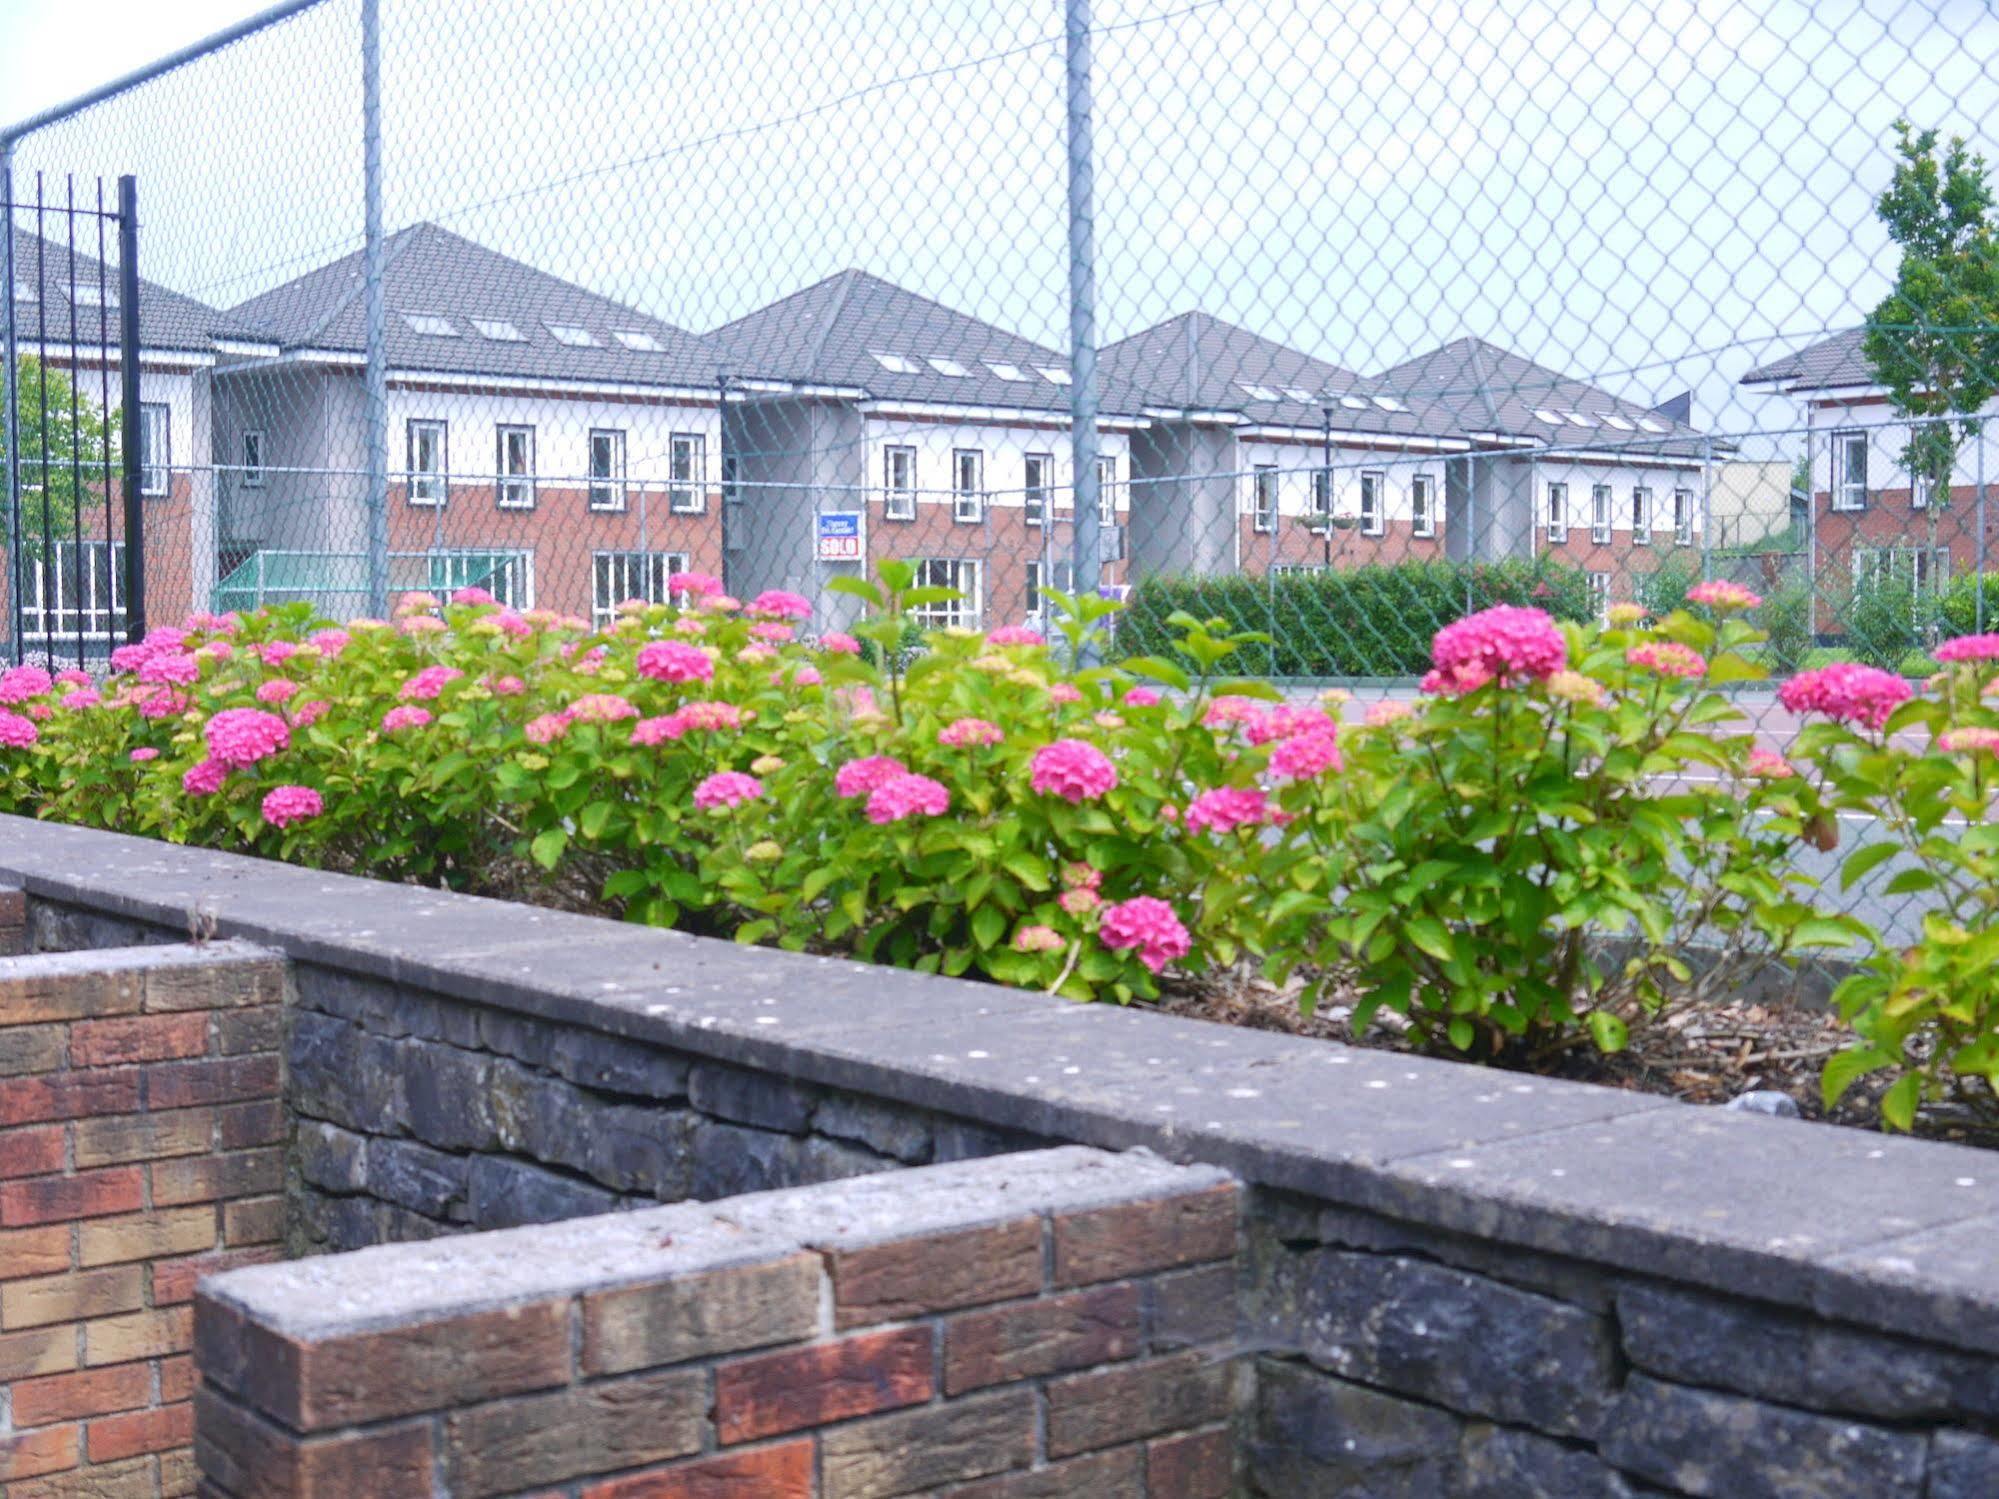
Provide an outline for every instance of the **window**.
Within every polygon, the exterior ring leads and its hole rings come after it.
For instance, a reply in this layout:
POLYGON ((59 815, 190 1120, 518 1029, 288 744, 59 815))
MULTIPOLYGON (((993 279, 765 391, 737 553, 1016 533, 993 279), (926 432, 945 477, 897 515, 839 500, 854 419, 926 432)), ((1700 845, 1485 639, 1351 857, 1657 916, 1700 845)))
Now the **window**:
POLYGON ((1910 502, 1912 510, 1925 510, 1930 508, 1931 495, 1936 486, 1933 481, 1921 475, 1911 475, 1910 502))
POLYGON ((1850 562, 1856 589, 1896 586, 1917 594, 1933 593, 1947 583, 1950 575, 1950 554, 1947 548, 1936 549, 1934 553, 1920 546, 1892 546, 1875 548, 1855 548, 1850 562))
POLYGON ((739 474, 738 460, 735 454, 724 452, 721 459, 721 492, 724 505, 733 505, 740 502, 739 474))
POLYGON ((1631 490, 1631 521, 1633 534, 1632 539, 1633 545, 1646 546, 1651 544, 1652 509, 1650 491, 1639 485, 1631 490))
POLYGON ((1311 477, 1311 492, 1310 499, 1312 515, 1322 521, 1329 520, 1332 513, 1332 470, 1324 468, 1313 470, 1311 477))
POLYGON ((958 378, 967 377, 970 373, 964 364, 954 359, 935 356, 926 356, 927 362, 939 374, 947 377, 958 378))
POLYGON ((1098 461, 1098 504, 1100 525, 1107 527, 1117 525, 1117 461, 1115 457, 1100 457, 1098 461))
POLYGON ((140 407, 140 492, 148 496, 166 496, 170 489, 171 452, 169 407, 163 403, 142 403, 140 407))
POLYGON ((1028 614, 1037 619, 1044 615, 1043 591, 1047 586, 1073 596, 1075 589, 1075 571, 1073 562, 1031 560, 1026 563, 1025 607, 1028 614))
POLYGON ((669 460, 669 511, 682 514, 699 514, 705 510, 705 439, 700 434, 673 434, 670 439, 669 460))
POLYGON ((626 433, 619 429, 591 429, 588 434, 589 485, 588 506, 592 510, 621 511, 625 508, 626 433))
POLYGON ((408 501, 414 505, 440 505, 445 502, 448 486, 448 428, 444 421, 411 419, 407 426, 407 461, 408 501))
POLYGON ((471 322, 476 331, 485 339, 498 342, 525 342, 525 336, 515 324, 508 320, 472 318, 471 322))
POLYGON ((980 619, 979 562, 951 559, 923 559, 917 561, 914 586, 918 588, 940 587, 955 590, 959 597, 922 606, 911 611, 910 617, 924 628, 968 627, 977 628, 980 619))
POLYGON ((446 318, 438 315, 405 313, 401 316, 412 331, 421 335, 435 337, 458 337, 457 328, 446 318))
POLYGON ((904 355, 871 351, 871 357, 887 371, 900 374, 921 374, 921 367, 904 355))
POLYGON ((497 429, 497 472, 496 501, 501 508, 532 508, 535 502, 535 430, 532 426, 500 425, 497 429))
POLYGON ((262 488, 265 484, 264 451, 265 432, 258 430, 247 430, 243 433, 242 446, 242 464, 241 485, 246 488, 262 488))
POLYGON ((1567 541, 1568 525, 1567 502, 1567 485, 1563 483, 1550 483, 1547 487, 1547 533, 1550 544, 1561 544, 1567 541))
POLYGON ((1070 384, 1072 379, 1070 371, 1065 368, 1045 366, 1035 366, 1039 373, 1048 381, 1053 384, 1065 386, 1070 384))
POLYGON ((23 636, 60 639, 79 635, 109 639, 125 635, 126 621, 123 601, 125 548, 122 542, 87 541, 82 543, 56 542, 49 557, 22 557, 24 591, 21 624, 23 636))
POLYGON ((884 518, 888 520, 909 521, 916 517, 916 451, 914 447, 890 445, 884 448, 884 518))
POLYGON ((1254 531, 1261 533, 1271 533, 1275 528, 1279 502, 1279 470, 1274 466, 1258 465, 1253 471, 1252 514, 1254 531))
POLYGON ((1691 490, 1677 489, 1673 493, 1673 518, 1675 541, 1678 546, 1692 545, 1694 526, 1694 496, 1691 490))
POLYGON ((1027 454, 1024 459, 1024 501, 1025 523, 1030 526, 1043 526, 1048 517, 1049 492, 1053 467, 1052 456, 1044 454, 1027 454))
POLYGON ((643 331, 621 330, 613 330, 613 337, 628 349, 640 352, 661 352, 661 345, 652 334, 643 331))
POLYGON ((1385 476, 1379 472, 1363 472, 1360 478, 1360 532, 1366 536, 1381 536, 1385 528, 1384 499, 1385 476))
POLYGON ((1841 432, 1833 435, 1833 464, 1831 508, 1836 511, 1857 511, 1865 508, 1867 493, 1868 443, 1867 434, 1860 432, 1841 432))
POLYGON ((989 360, 984 362, 987 369, 1002 380, 1015 383, 1025 381, 1029 378, 1016 364, 989 360))
POLYGON ((976 523, 982 520, 984 505, 983 482, 983 453, 978 450, 958 449, 953 452, 953 520, 964 523, 976 523))
POLYGON ((1606 616, 1609 608, 1611 575, 1607 572, 1594 571, 1587 574, 1588 600, 1593 615, 1600 621, 1606 616))
POLYGON ((1436 534, 1435 481, 1433 475, 1417 474, 1411 480, 1412 530, 1417 538, 1434 538, 1436 534))
POLYGON ((684 552, 632 552, 602 551, 592 553, 592 625, 600 629, 612 622, 618 605, 630 599, 652 604, 669 603, 668 580, 675 573, 688 571, 691 558, 684 552))
POLYGON ((1599 545, 1609 544, 1612 538, 1612 491, 1609 485, 1597 485, 1592 488, 1591 541, 1599 545))
POLYGON ((428 573, 426 587, 442 596, 463 587, 481 587, 491 593, 499 604, 520 610, 533 606, 533 555, 531 551, 505 550, 440 549, 424 553, 428 573))
POLYGON ((598 347, 597 340, 588 329, 575 325, 547 324, 549 332, 560 343, 573 347, 598 347))

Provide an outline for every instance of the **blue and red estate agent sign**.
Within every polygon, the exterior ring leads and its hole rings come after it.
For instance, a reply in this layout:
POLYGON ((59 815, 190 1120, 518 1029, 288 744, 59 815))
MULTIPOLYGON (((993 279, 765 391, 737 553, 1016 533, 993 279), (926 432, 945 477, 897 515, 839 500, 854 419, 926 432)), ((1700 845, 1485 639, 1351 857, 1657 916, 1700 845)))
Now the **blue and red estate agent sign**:
POLYGON ((830 511, 816 514, 816 558, 822 562, 861 562, 864 557, 864 513, 859 511, 830 511))

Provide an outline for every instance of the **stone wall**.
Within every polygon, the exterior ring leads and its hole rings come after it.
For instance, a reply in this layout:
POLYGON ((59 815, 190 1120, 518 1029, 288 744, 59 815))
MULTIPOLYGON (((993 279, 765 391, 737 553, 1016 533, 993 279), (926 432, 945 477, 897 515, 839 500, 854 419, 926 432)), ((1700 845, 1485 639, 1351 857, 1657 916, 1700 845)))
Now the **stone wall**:
POLYGON ((1073 1147, 780 1192, 318 1258, 213 1277, 199 1291, 199 1461, 209 1494, 245 1499, 268 1495, 463 1499, 533 1490, 598 1499, 882 1499, 919 1493, 967 1499, 1222 1499, 1231 1492, 1238 1365, 1229 1346, 1240 1194, 1225 1173, 1073 1147))
POLYGON ((0 958, 0 1491, 14 1499, 147 1499, 192 1493, 191 1302, 196 1279, 209 1271, 276 1258, 283 1226, 279 1025, 287 964, 282 956, 235 943, 0 958))

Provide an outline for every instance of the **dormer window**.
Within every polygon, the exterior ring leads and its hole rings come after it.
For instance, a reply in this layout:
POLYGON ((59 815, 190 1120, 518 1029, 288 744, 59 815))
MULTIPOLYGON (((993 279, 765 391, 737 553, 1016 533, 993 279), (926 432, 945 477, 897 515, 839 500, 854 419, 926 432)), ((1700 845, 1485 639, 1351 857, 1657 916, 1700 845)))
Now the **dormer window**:
POLYGON ((1009 382, 1024 382, 1029 378, 1019 366, 1011 363, 992 361, 985 361, 986 368, 999 378, 1009 382))
POLYGON ((1071 383, 1071 374, 1067 369, 1045 366, 1036 366, 1039 373, 1052 384, 1067 386, 1071 383))
POLYGON ((591 348, 599 346, 595 336, 586 328, 577 325, 557 324, 547 324, 548 331, 558 342, 568 346, 582 348, 591 348))
POLYGON ((921 367, 912 360, 899 354, 871 351, 871 357, 885 370, 892 373, 913 375, 922 373, 921 367))
POLYGON ((928 364, 940 375, 955 378, 964 378, 970 374, 966 366, 956 360, 934 356, 926 356, 928 364))
POLYGON ((507 320, 473 318, 471 322, 475 330, 487 340, 499 342, 525 342, 525 336, 513 322, 507 320))
POLYGON ((403 313, 403 320, 412 331, 420 335, 435 337, 458 337, 458 330, 447 318, 432 314, 403 313))
POLYGON ((613 335, 616 340, 630 350, 641 352, 662 352, 662 346, 652 334, 643 331, 625 330, 614 330, 613 335))

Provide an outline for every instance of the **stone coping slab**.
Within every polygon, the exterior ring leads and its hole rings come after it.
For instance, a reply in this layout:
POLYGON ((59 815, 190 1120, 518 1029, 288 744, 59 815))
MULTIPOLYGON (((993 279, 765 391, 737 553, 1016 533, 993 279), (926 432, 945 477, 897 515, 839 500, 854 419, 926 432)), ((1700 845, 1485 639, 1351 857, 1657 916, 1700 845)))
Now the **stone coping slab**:
POLYGON ((1999 1157, 1977 1149, 1718 1111, 1648 1095, 1047 997, 828 958, 773 951, 486 899, 391 885, 92 830, 0 817, 0 877, 18 877, 31 895, 184 933, 198 913, 223 936, 251 940, 317 964, 1054 1139, 1213 1164, 1254 1183, 1382 1211, 1413 1222, 1822 1311, 1872 1326, 1999 1353, 1999 1258, 1983 1250, 1999 1217, 1999 1157))

